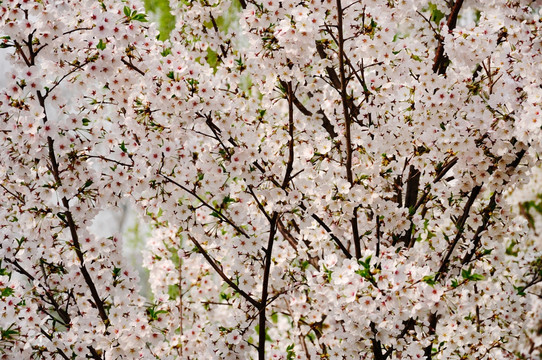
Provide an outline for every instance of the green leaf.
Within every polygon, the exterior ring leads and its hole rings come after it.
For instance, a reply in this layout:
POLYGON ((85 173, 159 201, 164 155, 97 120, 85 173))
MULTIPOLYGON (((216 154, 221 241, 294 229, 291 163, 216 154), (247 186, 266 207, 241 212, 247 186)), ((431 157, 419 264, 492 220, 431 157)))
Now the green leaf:
POLYGON ((461 273, 463 279, 471 281, 477 281, 484 280, 485 278, 483 275, 479 274, 472 273, 472 269, 470 268, 467 270, 463 269, 461 273))
POLYGON ((15 325, 13 324, 7 329, 0 329, 1 339, 4 340, 8 340, 13 338, 14 336, 19 334, 19 332, 18 330, 14 330, 10 329, 15 325))
POLYGON ((127 149, 125 145, 124 140, 119 146, 122 151, 122 152, 127 153, 127 149))
POLYGON ((514 286, 515 290, 516 290, 518 295, 523 296, 524 296, 527 294, 524 292, 525 288, 524 286, 514 286))
POLYGON ((123 11, 124 15, 129 18, 131 17, 131 10, 128 6, 124 6, 123 11))
POLYGON ((435 280, 435 276, 433 275, 427 275, 429 276, 424 276, 422 279, 422 281, 427 283, 428 285, 433 286, 434 286, 436 282, 435 280))
POLYGON ((90 179, 88 179, 83 186, 83 189, 85 189, 89 187, 93 184, 93 181, 90 179))
POLYGON ((431 14, 431 19, 429 19, 437 24, 440 24, 441 20, 445 17, 445 14, 436 7, 438 6, 432 3, 429 3, 428 10, 429 10, 431 14))
POLYGON ((87 118, 83 118, 82 121, 83 126, 88 126, 90 124, 90 120, 87 118))
POLYGON ((470 280, 475 281, 480 281, 485 279, 485 277, 483 275, 479 274, 472 274, 470 280))
POLYGON ((488 255, 490 255, 492 253, 493 249, 482 249, 482 254, 483 256, 488 255))
POLYGON ((296 355, 293 349, 294 349, 294 344, 290 344, 286 349, 287 353, 287 360, 291 360, 295 359, 296 355))
POLYGON ((138 13, 140 14, 135 14, 132 18, 133 20, 141 22, 148 22, 147 18, 147 15, 143 13, 138 13))
POLYGON ((106 43, 101 39, 100 38, 98 45, 97 43, 96 48, 100 50, 104 50, 106 47, 106 43))
POLYGON ((512 240, 510 244, 506 249, 506 254, 512 256, 518 256, 518 254, 519 250, 515 249, 515 247, 517 244, 517 242, 513 241, 512 240))
POLYGON ((14 289, 10 288, 11 287, 7 287, 0 290, 1 292, 1 297, 6 297, 12 295, 14 293, 14 289))
POLYGON ((231 198, 228 194, 223 200, 223 203, 226 204, 232 203, 235 202, 235 199, 231 198))

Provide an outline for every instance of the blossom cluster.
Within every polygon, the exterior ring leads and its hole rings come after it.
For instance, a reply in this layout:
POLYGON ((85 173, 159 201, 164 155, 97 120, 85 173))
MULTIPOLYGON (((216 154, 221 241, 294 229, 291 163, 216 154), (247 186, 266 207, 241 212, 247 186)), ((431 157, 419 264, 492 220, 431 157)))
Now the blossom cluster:
POLYGON ((239 0, 169 1, 177 26, 164 42, 138 2, 103 0, 11 0, 0 2, 0 45, 13 62, 8 85, 0 94, 0 239, 0 358, 90 359, 477 359, 536 358, 541 356, 542 332, 542 250, 535 219, 527 207, 541 206, 521 188, 533 189, 542 151, 542 62, 540 9, 531 1, 494 0, 476 4, 465 1, 239 0), (151 298, 141 296, 138 276, 122 256, 122 240, 118 235, 105 238, 92 234, 89 227, 100 212, 128 201, 153 227, 140 260, 149 271, 151 298))

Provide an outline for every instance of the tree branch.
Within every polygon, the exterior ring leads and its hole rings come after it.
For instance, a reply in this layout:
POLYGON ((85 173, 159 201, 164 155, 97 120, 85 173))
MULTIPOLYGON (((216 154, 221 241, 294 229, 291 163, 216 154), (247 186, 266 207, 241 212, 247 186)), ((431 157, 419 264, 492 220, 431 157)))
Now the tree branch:
MULTIPOLYGON (((432 67, 434 73, 445 74, 449 61, 447 57, 444 53, 444 43, 442 37, 438 37, 439 44, 437 48, 434 60, 433 69, 432 67)), ((463 3, 463 0, 456 0, 448 17, 447 23, 448 31, 452 31, 456 26, 457 20, 461 7, 463 3)))
MULTIPOLYGON (((346 133, 345 131, 346 143, 346 171, 347 179, 352 187, 354 183, 352 168, 352 150, 351 119, 348 106, 348 97, 346 89, 347 83, 345 74, 344 51, 343 26, 342 20, 343 14, 341 0, 336 0, 338 23, 338 37, 339 59, 340 90, 345 120, 346 133)), ((353 241, 355 249, 355 255, 357 259, 361 259, 361 246, 357 221, 357 208, 355 208, 352 215, 351 222, 353 237, 353 241)))
POLYGON ((251 296, 241 289, 223 272, 221 268, 217 263, 208 253, 194 237, 188 234, 189 239, 192 241, 199 251, 222 279, 233 289, 238 293, 256 308, 260 308, 261 303, 252 298, 251 296))
POLYGON ((462 216, 461 217, 456 225, 457 229, 457 233, 444 258, 443 259, 435 277, 435 281, 437 281, 443 273, 445 268, 448 264, 450 257, 453 252, 455 247, 458 243, 463 233, 465 223, 469 215, 470 209, 476 198, 480 192, 482 185, 478 185, 473 188, 466 204, 465 205, 462 216))

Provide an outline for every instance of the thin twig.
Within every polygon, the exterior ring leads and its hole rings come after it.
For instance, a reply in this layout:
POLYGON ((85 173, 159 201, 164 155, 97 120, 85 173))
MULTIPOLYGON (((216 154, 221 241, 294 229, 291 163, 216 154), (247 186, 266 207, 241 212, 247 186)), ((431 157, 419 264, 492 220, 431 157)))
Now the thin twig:
POLYGON ((194 237, 188 234, 189 239, 192 241, 199 251, 222 279, 233 289, 238 293, 256 308, 260 308, 261 303, 257 301, 253 298, 247 293, 241 289, 223 272, 221 268, 217 263, 194 237))
POLYGON ((179 187, 185 191, 190 194, 201 202, 203 206, 211 210, 216 214, 217 214, 218 218, 224 221, 234 228, 237 232, 247 238, 251 238, 246 232, 227 217, 220 211, 212 206, 193 191, 184 186, 176 181, 160 172, 158 174, 171 183, 179 187))

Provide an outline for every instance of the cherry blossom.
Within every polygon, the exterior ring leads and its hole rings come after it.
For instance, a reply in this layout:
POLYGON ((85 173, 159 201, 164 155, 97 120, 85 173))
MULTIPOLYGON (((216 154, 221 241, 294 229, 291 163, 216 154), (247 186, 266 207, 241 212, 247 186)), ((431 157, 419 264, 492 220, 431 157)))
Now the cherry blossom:
POLYGON ((535 359, 541 355, 542 282, 540 175, 542 124, 542 64, 540 6, 530 1, 300 1, 169 1, 176 24, 168 40, 159 40, 157 25, 149 21, 142 4, 136 1, 44 1, 10 0, 0 4, 0 46, 13 65, 0 98, 0 196, 0 304, 1 358, 90 359, 535 359), (95 218, 105 209, 118 209, 128 202, 151 229, 139 261, 149 272, 150 297, 143 294, 139 274, 124 258, 122 235, 101 236, 90 231, 95 218))

